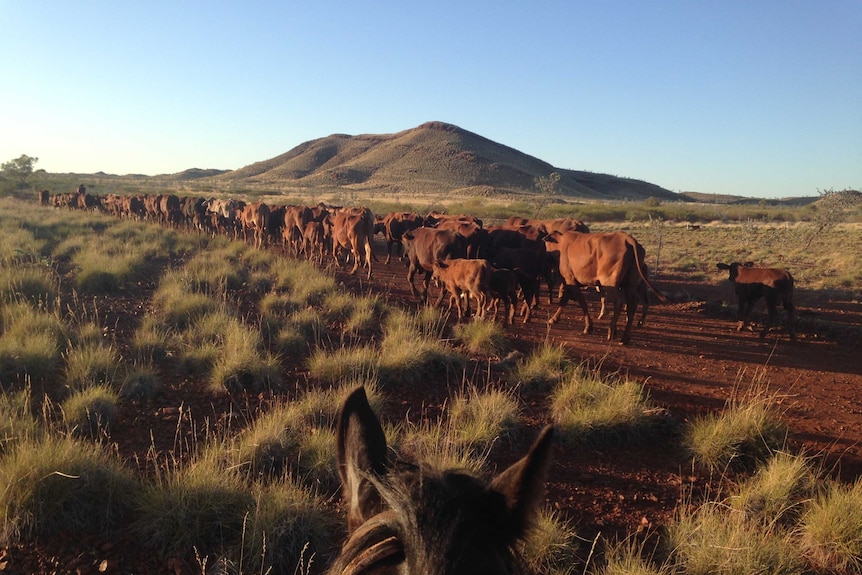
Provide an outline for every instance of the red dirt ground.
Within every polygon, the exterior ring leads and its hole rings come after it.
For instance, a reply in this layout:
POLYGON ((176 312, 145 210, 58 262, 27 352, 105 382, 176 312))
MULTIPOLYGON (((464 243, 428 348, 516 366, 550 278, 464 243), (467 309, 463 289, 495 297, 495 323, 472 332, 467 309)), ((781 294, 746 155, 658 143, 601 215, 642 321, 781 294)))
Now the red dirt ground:
MULTIPOLYGON (((560 322, 548 329, 545 321, 552 310, 544 299, 528 325, 516 324, 506 329, 516 347, 524 351, 544 341, 564 345, 574 358, 645 382, 652 401, 680 423, 697 414, 721 409, 730 398, 758 385, 781 395, 793 447, 822 458, 827 467, 847 482, 856 479, 862 471, 862 349, 858 328, 862 323, 862 306, 858 302, 831 301, 800 289, 797 294, 801 328, 795 343, 778 331, 761 340, 753 332, 736 333, 732 309, 721 304, 733 299, 730 286, 717 271, 711 282, 694 282, 658 274, 654 283, 675 302, 653 305, 646 326, 634 330, 630 346, 605 342, 606 320, 598 320, 593 334, 583 336, 580 310, 570 305, 560 322), (842 326, 856 326, 851 340, 842 326)), ((558 447, 550 474, 546 500, 575 523, 579 534, 590 540, 597 533, 624 535, 667 524, 678 502, 690 491, 704 489, 711 478, 694 468, 675 440, 621 449, 591 450, 558 447)), ((70 536, 0 550, 0 573, 192 573, 193 568, 175 558, 155 556, 130 540, 84 540, 70 536)), ((164 454, 175 450, 178 435, 192 433, 177 422, 191 413, 196 420, 217 418, 228 411, 231 401, 250 410, 267 397, 219 397, 206 394, 195 381, 172 381, 155 402, 124 406, 111 435, 121 454, 145 468, 143 456, 151 447, 164 454)), ((145 283, 121 297, 98 298, 97 304, 106 329, 122 341, 135 329, 154 287, 145 283)), ((383 266, 381 257, 371 281, 338 271, 337 278, 357 293, 380 293, 390 302, 416 305, 406 283, 406 268, 397 260, 383 266)), ((411 392, 401 392, 392 402, 400 413, 434 413, 452 390, 439 382, 430 382, 411 392)), ((548 419, 543 393, 523 393, 529 440, 548 419)), ((496 464, 505 465, 522 453, 526 446, 519 445, 496 464)), ((305 381, 297 366, 289 376, 305 381)))

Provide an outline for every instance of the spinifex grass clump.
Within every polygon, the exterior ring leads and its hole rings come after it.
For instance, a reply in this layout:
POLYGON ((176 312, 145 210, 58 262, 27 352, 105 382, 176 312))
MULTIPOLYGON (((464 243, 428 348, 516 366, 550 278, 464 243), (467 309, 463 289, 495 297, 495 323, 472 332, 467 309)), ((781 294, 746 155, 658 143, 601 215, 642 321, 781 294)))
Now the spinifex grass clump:
POLYGON ((23 441, 32 441, 41 438, 44 434, 44 429, 32 414, 30 406, 31 396, 29 387, 17 392, 0 393, 0 458, 6 452, 14 449, 17 444, 23 441))
POLYGON ((115 456, 100 445, 55 435, 47 435, 40 438, 23 440, 0 459, 0 483, 6 487, 0 491, 0 544, 4 545, 59 533, 73 533, 78 535, 110 533, 125 525, 136 504, 139 484, 115 456))
POLYGON ((521 547, 524 558, 534 573, 540 573, 548 575, 568 575, 580 572, 576 570, 580 562, 578 557, 579 541, 577 534, 573 526, 568 521, 549 509, 541 509, 537 515, 533 527, 521 547))
POLYGON ((224 339, 212 370, 211 383, 214 391, 238 391, 242 390, 257 391, 278 387, 281 383, 280 366, 276 357, 262 350, 263 346, 259 332, 244 324, 235 321, 228 324, 224 333, 224 339))
POLYGON ((461 467, 478 472, 495 445, 500 442, 510 443, 517 437, 520 423, 518 416, 520 409, 517 399, 510 393, 494 389, 482 391, 472 388, 454 397, 446 413, 436 422, 425 420, 417 424, 405 422, 403 432, 397 435, 395 441, 411 458, 427 461, 444 468, 461 467))
POLYGON ((442 330, 443 324, 438 324, 433 320, 429 321, 424 311, 414 315, 400 313, 392 314, 386 321, 383 338, 380 347, 379 376, 381 382, 390 384, 415 382, 425 378, 443 376, 460 370, 465 362, 465 358, 456 352, 440 339, 441 333, 432 333, 436 327, 442 330))
POLYGON ((74 393, 64 400, 61 405, 64 418, 67 428, 76 436, 87 438, 99 438, 109 433, 110 427, 115 420, 117 413, 119 396, 114 389, 106 385, 95 385, 74 393))
POLYGON ((48 312, 40 308, 35 308, 24 302, 0 304, 0 384, 22 384, 29 380, 35 382, 45 382, 56 376, 60 369, 70 330, 55 313, 48 312))
MULTIPOLYGON (((90 246, 78 252, 73 257, 73 262, 78 268, 75 278, 75 284, 82 293, 109 293, 114 292, 142 275, 142 270, 145 262, 139 251, 130 248, 125 250, 114 249, 103 251, 90 246)), ((91 246, 101 245, 95 242, 91 246)))
POLYGON ((748 522, 744 513, 732 512, 722 501, 704 503, 695 509, 684 506, 680 507, 677 518, 668 528, 668 548, 672 550, 672 560, 683 573, 695 575, 711 575, 715 574, 744 575, 755 573, 767 573, 779 575, 791 575, 802 573, 803 564, 798 551, 798 543, 791 532, 775 524, 765 526, 758 522, 748 522))
POLYGON ((459 440, 469 444, 481 446, 483 451, 489 449, 497 441, 503 439, 511 440, 517 434, 520 423, 519 415, 520 407, 517 399, 510 392, 494 389, 488 389, 483 391, 473 388, 468 391, 457 395, 451 402, 448 409, 448 425, 459 440))
POLYGON ((759 522, 766 526, 778 523, 788 525, 795 523, 803 511, 804 507, 814 496, 818 480, 818 476, 811 467, 811 463, 803 456, 781 453, 776 453, 749 478, 738 485, 729 499, 730 504, 734 510, 744 513, 751 522, 759 522))
POLYGON ((309 489, 299 486, 287 478, 273 483, 256 486, 256 504, 246 520, 240 549, 232 553, 242 558, 241 571, 245 573, 269 573, 273 575, 292 575, 307 572, 301 569, 302 562, 311 560, 320 565, 326 565, 334 549, 340 522, 338 517, 329 509, 324 500, 309 489))
POLYGON ((153 297, 153 303, 156 308, 156 315, 164 326, 179 330, 185 329, 202 317, 218 310, 221 306, 216 300, 205 294, 194 291, 179 272, 169 272, 163 276, 158 289, 153 297))
POLYGON ((75 391, 81 391, 93 386, 101 385, 115 387, 119 387, 123 377, 123 368, 120 356, 112 346, 101 343, 88 342, 73 348, 66 355, 65 379, 67 387, 75 391))
POLYGON ((310 353, 321 345, 328 335, 327 329, 319 313, 314 308, 306 308, 292 313, 279 327, 273 343, 275 348, 285 356, 304 356, 310 353))
POLYGON ((562 347, 545 344, 536 349, 526 358, 518 363, 516 367, 509 375, 509 381, 515 384, 520 384, 527 388, 542 391, 551 389, 564 379, 567 373, 572 367, 572 363, 567 357, 565 351, 562 347))
POLYGON ((572 370, 567 380, 558 385, 551 395, 551 410, 553 419, 557 426, 562 441, 597 443, 622 443, 648 438, 657 422, 656 417, 660 413, 653 409, 642 384, 623 378, 603 378, 599 372, 579 368, 572 370))
POLYGON ((766 460, 771 454, 784 446, 787 434, 786 424, 781 420, 777 397, 756 389, 749 394, 730 400, 724 411, 718 414, 709 414, 695 418, 685 432, 684 443, 690 451, 696 463, 712 470, 722 471, 729 468, 734 470, 749 469, 766 460))
POLYGON ((480 318, 476 318, 472 321, 456 325, 453 334, 471 354, 492 355, 501 355, 507 350, 508 344, 503 328, 500 323, 480 318))
POLYGON ((53 304, 57 298, 58 292, 58 281, 52 269, 45 266, 25 265, 14 265, 10 266, 0 265, 0 302, 12 303, 22 301, 34 306, 40 306, 46 308, 53 304))
POLYGON ((858 479, 851 485, 829 482, 826 487, 808 506, 802 518, 800 533, 802 552, 816 571, 836 573, 862 573, 862 479, 858 479))
POLYGON ((190 554, 196 550, 202 556, 225 550, 240 543, 246 518, 254 509, 255 501, 241 475, 234 470, 226 470, 216 459, 203 458, 184 465, 170 464, 152 484, 145 486, 131 528, 143 544, 166 552, 190 554))

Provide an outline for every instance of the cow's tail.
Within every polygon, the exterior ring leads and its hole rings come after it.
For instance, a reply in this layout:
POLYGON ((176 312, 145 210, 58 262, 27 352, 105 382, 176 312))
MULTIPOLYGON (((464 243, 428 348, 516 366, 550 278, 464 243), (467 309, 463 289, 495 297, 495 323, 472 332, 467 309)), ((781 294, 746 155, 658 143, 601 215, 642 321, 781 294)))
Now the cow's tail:
POLYGON ((651 283, 648 278, 643 272, 642 262, 639 259, 638 251, 639 243, 629 235, 627 242, 633 250, 636 268, 640 277, 651 291, 656 295, 661 302, 667 302, 667 298, 656 288, 651 283))

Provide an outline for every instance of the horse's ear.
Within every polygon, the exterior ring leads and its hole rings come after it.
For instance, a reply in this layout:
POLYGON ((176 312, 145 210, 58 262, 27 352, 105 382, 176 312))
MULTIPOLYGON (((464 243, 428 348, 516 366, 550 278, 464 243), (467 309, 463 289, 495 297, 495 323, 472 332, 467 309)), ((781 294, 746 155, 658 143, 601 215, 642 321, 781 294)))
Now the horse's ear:
POLYGON ((386 438, 378 419, 369 404, 364 388, 359 387, 346 399, 338 419, 337 440, 338 473, 341 480, 343 495, 348 504, 348 527, 351 532, 365 521, 382 510, 383 504, 380 496, 369 477, 384 475, 388 468, 386 438))
POLYGON ((538 507, 541 502, 547 470, 550 464, 550 456, 553 439, 553 426, 546 426, 531 447, 528 454, 498 475, 491 483, 492 488, 505 496, 508 507, 512 513, 515 523, 514 527, 517 534, 521 535, 531 525, 538 507))

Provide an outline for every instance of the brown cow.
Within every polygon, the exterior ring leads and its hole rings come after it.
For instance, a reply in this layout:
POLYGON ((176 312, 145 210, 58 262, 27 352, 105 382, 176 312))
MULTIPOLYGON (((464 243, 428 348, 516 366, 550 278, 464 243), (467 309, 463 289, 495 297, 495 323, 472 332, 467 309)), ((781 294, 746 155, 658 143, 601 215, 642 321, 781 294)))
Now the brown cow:
POLYGON ((382 232, 387 242, 387 257, 385 261, 386 265, 390 262, 392 246, 396 244, 398 252, 399 259, 403 253, 403 243, 402 238, 405 233, 423 226, 423 218, 414 212, 392 212, 383 217, 379 223, 379 227, 375 225, 375 233, 379 228, 382 232))
POLYGON ((549 324, 555 323, 569 299, 573 297, 577 300, 584 314, 585 322, 584 334, 592 330, 592 322, 581 287, 594 287, 613 301, 613 312, 608 330, 608 341, 616 337, 616 326, 624 297, 626 305, 626 326, 620 341, 624 344, 629 343, 631 329, 636 311, 640 281, 656 293, 661 301, 666 301, 663 295, 655 289, 644 274, 641 259, 643 252, 634 238, 624 232, 600 233, 584 233, 571 231, 548 239, 559 243, 559 273, 565 287, 561 295, 558 309, 549 320, 549 324))
POLYGON ((285 248, 289 245, 295 255, 299 255, 302 246, 304 229, 307 223, 315 219, 311 208, 305 206, 289 205, 285 207, 284 222, 284 226, 282 230, 283 241, 285 248))
POLYGON ((262 202, 253 202, 245 205, 239 215, 240 222, 244 239, 247 243, 249 236, 251 232, 255 247, 262 248, 266 237, 270 212, 268 205, 262 202))
POLYGON ((354 256, 354 265, 350 273, 354 274, 361 265, 367 267, 368 271, 367 277, 370 278, 372 273, 372 259, 376 259, 372 250, 371 241, 373 236, 374 220, 373 214, 369 208, 356 208, 340 211, 331 217, 332 227, 333 255, 338 265, 339 262, 339 252, 343 249, 347 250, 354 256))
POLYGON ((427 302, 428 288, 433 270, 433 263, 455 258, 466 258, 466 241, 464 237, 452 230, 429 228, 423 227, 403 234, 404 253, 401 258, 408 266, 407 278, 410 284, 411 292, 414 296, 417 294, 413 279, 417 272, 424 271, 422 301, 427 302))
POLYGON ((302 249, 308 259, 313 259, 322 264, 326 250, 324 223, 314 220, 307 223, 303 232, 303 245, 302 249))
MULTIPOLYGON (((433 226, 437 229, 450 229, 457 232, 466 239, 467 245, 467 258, 475 258, 479 257, 480 247, 486 243, 487 231, 483 229, 481 220, 471 216, 447 216, 449 217, 438 218, 436 222, 433 226)), ((434 221, 434 217, 430 216, 431 220, 429 221, 434 221)), ((426 225, 429 220, 426 217, 426 225)))
POLYGON ((730 264, 718 263, 716 268, 729 271, 729 279, 734 285, 738 301, 738 320, 737 331, 743 330, 748 324, 749 318, 755 304, 761 297, 765 298, 768 311, 768 317, 760 334, 761 338, 765 337, 771 325, 775 322, 776 305, 780 300, 787 314, 786 329, 791 340, 795 340, 794 322, 795 318, 795 308, 793 302, 794 281, 792 276, 786 269, 764 268, 753 267, 753 261, 743 264, 735 262, 730 264))
POLYGON ((525 324, 530 320, 532 308, 538 305, 539 281, 543 272, 545 255, 544 250, 539 254, 529 248, 515 248, 501 247, 497 251, 491 264, 496 268, 511 270, 517 272, 517 279, 524 298, 521 314, 525 324))
POLYGON ((489 292, 489 303, 488 308, 493 307, 494 311, 493 319, 496 320, 499 303, 502 302, 504 306, 504 322, 511 325, 514 321, 515 309, 518 299, 518 290, 519 288, 517 272, 506 269, 497 269, 492 267, 491 272, 489 292))
POLYGON ((491 267, 486 260, 472 259, 453 259, 446 261, 435 261, 433 265, 433 278, 439 280, 443 285, 437 304, 439 306, 442 302, 444 295, 448 292, 450 296, 449 310, 453 301, 455 301, 459 322, 470 310, 470 297, 475 298, 477 305, 477 317, 484 317, 489 295, 491 278, 491 267), (462 294, 466 299, 466 309, 462 309, 461 302, 462 294))

